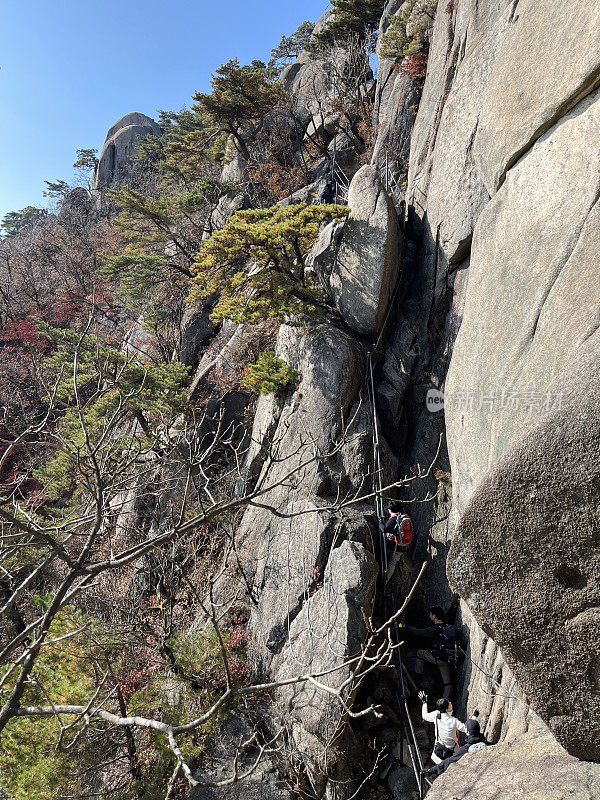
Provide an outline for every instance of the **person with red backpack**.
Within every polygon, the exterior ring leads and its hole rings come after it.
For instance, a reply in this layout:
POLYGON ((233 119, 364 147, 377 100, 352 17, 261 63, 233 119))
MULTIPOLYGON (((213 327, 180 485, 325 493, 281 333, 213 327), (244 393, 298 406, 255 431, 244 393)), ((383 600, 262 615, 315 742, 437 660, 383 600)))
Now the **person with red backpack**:
POLYGON ((410 518, 407 514, 401 513, 400 507, 398 503, 392 502, 388 509, 389 519, 385 524, 383 533, 385 537, 387 554, 387 572, 385 578, 385 584, 389 582, 399 561, 407 551, 412 541, 413 535, 413 527, 410 518))

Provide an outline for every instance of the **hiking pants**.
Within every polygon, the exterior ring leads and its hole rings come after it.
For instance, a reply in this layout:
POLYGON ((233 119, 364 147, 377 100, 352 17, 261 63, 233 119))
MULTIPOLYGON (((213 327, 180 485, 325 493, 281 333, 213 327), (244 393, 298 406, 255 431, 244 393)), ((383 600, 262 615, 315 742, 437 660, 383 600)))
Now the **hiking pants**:
POLYGON ((390 552, 392 553, 388 555, 388 565, 386 577, 385 581, 386 583, 390 581, 399 561, 402 559, 403 552, 399 550, 390 552))
POLYGON ((451 671, 449 663, 435 657, 429 650, 419 649, 416 653, 417 662, 416 667, 416 671, 418 674, 422 673, 423 665, 418 663, 419 661, 437 665, 439 669, 444 686, 443 697, 449 699, 452 693, 452 687, 451 671))

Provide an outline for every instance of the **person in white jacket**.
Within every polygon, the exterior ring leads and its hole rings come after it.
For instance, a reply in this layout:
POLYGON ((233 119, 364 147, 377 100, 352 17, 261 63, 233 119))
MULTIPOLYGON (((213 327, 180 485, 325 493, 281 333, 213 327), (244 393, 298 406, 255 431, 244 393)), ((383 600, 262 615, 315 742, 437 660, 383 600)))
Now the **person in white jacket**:
POLYGON ((451 756, 458 744, 458 731, 468 734, 466 725, 452 715, 453 708, 451 702, 445 698, 440 698, 436 703, 436 710, 428 712, 427 695, 420 691, 419 696, 423 704, 422 709, 422 720, 433 723, 435 727, 435 742, 431 760, 436 764, 451 756))

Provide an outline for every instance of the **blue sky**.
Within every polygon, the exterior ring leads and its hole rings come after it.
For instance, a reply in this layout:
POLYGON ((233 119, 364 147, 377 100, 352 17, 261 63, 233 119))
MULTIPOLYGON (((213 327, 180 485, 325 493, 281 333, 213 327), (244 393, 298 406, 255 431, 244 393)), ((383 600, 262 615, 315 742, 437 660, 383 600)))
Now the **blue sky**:
POLYGON ((283 35, 292 33, 304 19, 316 20, 328 5, 327 0, 255 0, 210 1, 156 0, 122 0, 118 2, 83 0, 3 0, 0 6, 0 216, 28 205, 45 205, 43 179, 72 179, 76 148, 94 147, 100 150, 109 126, 126 112, 139 111, 155 117, 158 109, 178 109, 189 102, 194 91, 210 89, 210 75, 217 66, 236 55, 243 64, 255 58, 266 60, 283 35))

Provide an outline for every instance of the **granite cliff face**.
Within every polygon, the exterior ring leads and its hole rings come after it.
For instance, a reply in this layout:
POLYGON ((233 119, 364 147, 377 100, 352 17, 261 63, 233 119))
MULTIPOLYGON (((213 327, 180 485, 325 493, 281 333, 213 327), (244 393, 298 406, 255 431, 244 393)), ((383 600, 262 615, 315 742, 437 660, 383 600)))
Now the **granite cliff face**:
POLYGON ((127 179, 136 147, 142 139, 149 135, 160 136, 161 132, 160 126, 152 119, 144 114, 137 112, 132 112, 120 118, 108 131, 93 178, 93 186, 94 190, 114 188, 127 179))
MULTIPOLYGON (((312 267, 335 303, 342 324, 280 328, 276 352, 301 372, 300 385, 285 400, 261 396, 256 407, 245 480, 278 480, 287 457, 301 459, 314 442, 327 451, 345 430, 348 440, 331 458, 309 465, 295 481, 264 498, 279 514, 257 506, 247 509, 239 530, 244 572, 227 572, 217 590, 224 609, 242 601, 250 604, 254 669, 267 679, 284 679, 302 670, 329 671, 359 650, 381 588, 372 542, 374 508, 364 500, 338 515, 329 510, 340 493, 370 494, 374 469, 369 441, 357 434, 372 431, 364 398, 370 351, 380 348, 374 379, 385 484, 435 465, 423 480, 403 490, 417 532, 414 563, 431 562, 411 610, 418 618, 427 602, 459 603, 458 623, 467 655, 456 677, 459 715, 476 706, 495 748, 464 760, 436 782, 430 797, 551 798, 577 784, 584 799, 598 795, 599 767, 579 760, 600 761, 598 721, 593 717, 600 700, 600 568, 599 377, 600 279, 597 268, 600 183, 597 154, 600 129, 599 10, 579 0, 568 5, 549 0, 441 0, 431 29, 427 73, 423 86, 381 57, 373 95, 376 135, 371 164, 348 168, 350 217, 323 229, 312 254, 312 267), (401 214, 386 172, 385 163, 408 176, 401 214), (445 411, 431 414, 424 399, 431 387, 445 392, 445 411)), ((366 732, 350 722, 339 701, 308 686, 280 689, 270 711, 284 726, 286 744, 314 797, 351 798, 368 768, 366 732)), ((303 53, 282 77, 306 126, 336 136, 336 122, 325 113, 332 95, 323 64, 303 53)), ((141 132, 158 133, 143 115, 127 115, 110 130, 95 180, 108 186, 120 169, 120 155, 141 132)), ((217 226, 245 202, 243 191, 219 204, 217 226)), ((257 798, 284 797, 276 780, 261 775, 257 798)), ((327 171, 316 166, 313 183, 290 200, 315 198, 327 171)), ((186 360, 199 366, 194 385, 205 379, 207 364, 193 342, 186 360)), ((388 0, 379 31, 410 5, 388 0)), ((244 164, 237 158, 222 173, 228 181, 242 183, 244 164)), ((396 798, 410 797, 411 789, 396 781, 396 798)), ((330 680, 334 689, 348 677, 347 671, 330 680)), ((222 795, 197 791, 197 799, 222 795)))
MULTIPOLYGON (((490 731, 503 738, 525 737, 536 711, 572 755, 598 761, 597 737, 589 707, 598 699, 597 652, 591 629, 599 603, 597 490, 595 486, 597 378, 595 372, 600 285, 595 264, 598 250, 595 220, 599 193, 597 169, 591 167, 597 134, 599 49, 597 41, 587 46, 589 10, 584 3, 566 10, 546 2, 460 3, 438 8, 423 95, 412 135, 408 203, 422 247, 417 273, 426 289, 420 296, 432 313, 450 304, 447 323, 460 322, 445 382, 445 421, 452 482, 452 503, 447 533, 453 541, 449 559, 449 579, 462 601, 462 618, 470 632, 471 656, 491 677, 466 661, 463 671, 465 700, 486 709, 490 731)), ((437 368, 432 383, 442 385, 446 374, 437 368)), ((445 333, 440 348, 449 345, 445 333)))

